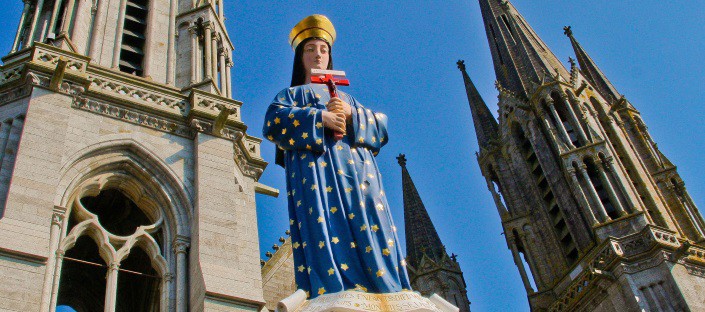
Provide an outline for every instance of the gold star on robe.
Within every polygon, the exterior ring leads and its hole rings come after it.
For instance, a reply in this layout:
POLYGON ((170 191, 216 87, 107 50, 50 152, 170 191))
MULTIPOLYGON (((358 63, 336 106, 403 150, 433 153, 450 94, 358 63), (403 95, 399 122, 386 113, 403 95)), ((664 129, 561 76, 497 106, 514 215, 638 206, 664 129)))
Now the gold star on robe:
POLYGON ((376 178, 375 177, 373 174, 369 173, 367 175, 368 178, 372 179, 376 178))
POLYGON ((360 291, 367 292, 367 288, 359 284, 355 284, 355 288, 354 290, 360 291))
POLYGON ((308 245, 306 244, 308 243, 304 242, 303 241, 302 248, 304 248, 308 245))
POLYGON ((348 165, 349 164, 353 165, 354 163, 355 162, 351 159, 349 159, 348 161, 348 165))
POLYGON ((380 203, 375 206, 378 210, 383 211, 384 209, 384 208, 383 204, 380 203))
POLYGON ((389 239, 388 238, 387 243, 390 248, 394 246, 394 241, 391 239, 389 239))
POLYGON ((329 276, 334 274, 335 270, 332 268, 331 268, 327 271, 329 275, 329 276))
POLYGON ((339 238, 337 237, 333 237, 331 240, 331 242, 335 244, 339 243, 339 238))
POLYGON ((348 193, 350 193, 352 191, 352 187, 347 187, 349 188, 345 188, 345 192, 348 193))
POLYGON ((363 183, 360 184, 360 189, 364 191, 365 190, 367 189, 367 186, 363 183))
POLYGON ((313 210, 313 209, 311 206, 309 209, 309 214, 312 214, 313 210))
POLYGON ((319 241, 319 245, 318 243, 319 249, 322 249, 325 245, 326 244, 322 241, 319 241))
POLYGON ((303 272, 305 269, 306 268, 302 265, 301 264, 298 268, 299 273, 300 272, 303 272))
POLYGON ((367 246, 365 250, 367 252, 365 253, 370 253, 372 251, 372 247, 371 246, 367 246))
POLYGON ((344 264, 340 264, 342 265, 340 266, 343 271, 345 271, 349 268, 347 264, 343 263, 344 264))
POLYGON ((373 232, 375 232, 379 230, 379 227, 377 225, 373 225, 370 227, 373 232))
POLYGON ((297 242, 296 242, 293 244, 292 245, 294 249, 298 249, 300 246, 301 245, 297 242))
POLYGON ((267 126, 270 127, 271 125, 271 121, 267 121, 267 126))
POLYGON ((290 225, 293 225, 294 224, 294 220, 292 219, 289 220, 290 225))
POLYGON ((337 207, 331 207, 330 212, 334 214, 338 211, 337 207))
POLYGON ((318 145, 322 144, 322 139, 318 138, 320 139, 316 139, 316 144, 318 144, 318 145))
POLYGON ((354 213, 350 213, 349 212, 348 217, 350 220, 354 219, 355 215, 354 213))
POLYGON ((390 254, 390 250, 388 248, 384 248, 382 251, 383 255, 385 256, 389 256, 390 254))
POLYGON ((386 272, 382 269, 381 269, 377 271, 376 274, 377 277, 382 277, 385 273, 386 272))
POLYGON ((336 149, 340 151, 341 150, 343 150, 343 146, 342 145, 338 145, 337 144, 336 149))
POLYGON ((272 135, 269 135, 267 136, 268 140, 273 141, 274 139, 272 135))
POLYGON ((305 184, 307 180, 308 179, 304 178, 302 180, 302 184, 305 184))
POLYGON ((367 225, 366 224, 362 224, 364 225, 360 226, 360 231, 365 231, 367 229, 367 225))
POLYGON ((312 149, 311 145, 307 144, 306 147, 307 150, 311 150, 312 149))
POLYGON ((391 228, 393 232, 396 232, 397 230, 396 226, 392 225, 391 228))
POLYGON ((289 141, 290 145, 294 146, 293 145, 295 144, 295 141, 292 137, 289 141))
POLYGON ((333 191, 331 190, 334 189, 330 186, 328 186, 324 189, 327 190, 325 191, 329 193, 333 191))
POLYGON ((317 188, 317 184, 313 184, 311 187, 311 190, 316 190, 317 188))
POLYGON ((360 143, 364 143, 364 137, 359 137, 358 140, 360 143))
POLYGON ((286 134, 287 130, 286 128, 282 129, 281 135, 282 133, 282 135, 286 134))
POLYGON ((309 166, 308 167, 310 168, 315 166, 315 162, 309 162, 309 166))
POLYGON ((288 116, 288 118, 293 119, 294 118, 294 114, 292 113, 291 112, 288 116))
POLYGON ((301 206, 302 204, 301 200, 297 201, 297 207, 301 206))
POLYGON ((350 245, 351 247, 349 248, 356 248, 357 244, 356 246, 356 242, 351 242, 350 245))
POLYGON ((320 287, 318 290, 318 294, 321 295, 323 295, 326 291, 324 287, 320 287))
POLYGON ((308 137, 308 133, 304 132, 302 135, 303 140, 304 139, 307 139, 308 137))
POLYGON ((376 137, 372 137, 371 139, 372 143, 376 143, 376 137))
POLYGON ((406 266, 406 262, 403 258, 400 263, 401 263, 401 265, 405 267, 406 266))
POLYGON ((327 167, 328 164, 326 163, 328 162, 322 161, 321 160, 321 165, 323 168, 327 167))
POLYGON ((281 121, 282 120, 278 117, 277 116, 274 120, 275 124, 279 124, 281 121))
POLYGON ((317 220, 318 223, 322 223, 324 222, 324 218, 321 216, 319 216, 317 220))
POLYGON ((305 159, 307 156, 307 154, 303 154, 299 157, 302 159, 305 159))
POLYGON ((323 124, 321 122, 317 122, 315 125, 317 129, 318 128, 319 129, 323 127, 323 124))

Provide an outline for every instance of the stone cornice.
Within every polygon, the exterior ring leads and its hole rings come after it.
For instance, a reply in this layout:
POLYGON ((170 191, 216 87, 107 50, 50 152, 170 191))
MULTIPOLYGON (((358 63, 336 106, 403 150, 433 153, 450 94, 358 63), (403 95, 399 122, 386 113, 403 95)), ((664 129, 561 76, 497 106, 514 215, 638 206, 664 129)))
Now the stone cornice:
POLYGON ((267 164, 260 156, 260 139, 246 134, 247 127, 241 120, 241 102, 193 88, 184 90, 90 63, 90 58, 41 43, 36 43, 31 47, 2 58, 7 64, 0 66, 0 105, 29 96, 33 88, 43 88, 73 97, 72 107, 139 125, 183 137, 193 138, 197 132, 202 132, 234 142, 234 157, 238 166, 244 174, 257 180, 262 173, 267 164))
POLYGON ((613 280, 624 274, 633 274, 659 265, 665 261, 683 264, 689 273, 698 276, 705 276, 705 247, 693 245, 688 241, 678 237, 675 232, 653 225, 647 225, 642 231, 620 238, 608 237, 581 260, 578 264, 553 290, 560 295, 548 311, 568 311, 573 309, 587 293, 597 288, 595 281, 603 278, 613 280))

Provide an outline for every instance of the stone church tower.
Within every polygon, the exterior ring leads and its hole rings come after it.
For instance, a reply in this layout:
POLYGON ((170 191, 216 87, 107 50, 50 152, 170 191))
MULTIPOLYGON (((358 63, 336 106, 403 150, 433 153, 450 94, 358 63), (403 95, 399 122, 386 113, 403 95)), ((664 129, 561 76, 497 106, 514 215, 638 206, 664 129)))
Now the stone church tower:
POLYGON ((470 312, 470 303, 467 296, 467 286, 462 272, 454 254, 450 257, 446 251, 422 201, 406 167, 406 158, 403 154, 396 158, 402 169, 402 179, 404 210, 404 220, 405 226, 407 271, 411 282, 412 288, 427 297, 435 293, 457 307, 462 312, 470 312))
POLYGON ((233 47, 223 23, 223 0, 26 0, 14 44, 0 67, 0 232, 0 311, 52 311, 61 305, 63 310, 94 311, 251 311, 263 308, 255 202, 255 192, 274 194, 274 190, 256 182, 267 164, 260 156, 260 139, 247 134, 240 115, 241 103, 231 99, 230 70, 233 47))
POLYGON ((564 67, 508 0, 479 0, 493 59, 499 93, 499 121, 495 120, 470 79, 462 61, 457 62, 464 79, 480 150, 477 159, 501 217, 505 236, 524 284, 533 311, 705 311, 705 251, 704 236, 705 222, 689 195, 675 167, 657 147, 637 109, 618 92, 575 39, 569 27, 565 29, 575 51, 579 65, 572 60, 570 70, 564 67))

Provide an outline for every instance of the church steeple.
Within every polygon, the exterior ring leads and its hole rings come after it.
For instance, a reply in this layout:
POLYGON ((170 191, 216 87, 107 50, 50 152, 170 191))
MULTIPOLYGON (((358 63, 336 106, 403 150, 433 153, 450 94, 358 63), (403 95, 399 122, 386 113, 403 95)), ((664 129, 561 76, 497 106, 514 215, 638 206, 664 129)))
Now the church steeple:
POLYGON ((402 169, 402 179, 403 189, 407 263, 406 267, 409 274, 412 288, 425 296, 436 294, 440 296, 457 307, 460 312, 470 312, 470 303, 467 296, 467 285, 455 255, 448 255, 428 214, 406 167, 406 158, 404 154, 400 154, 397 158, 398 162, 402 169))
POLYGON ((569 37, 576 56, 580 66, 580 70, 583 74, 597 90, 608 102, 613 103, 622 98, 622 95, 618 93, 616 89, 574 37, 570 26, 564 27, 565 35, 569 37))
POLYGON ((555 78, 557 74, 565 81, 569 80, 570 76, 568 71, 549 49, 510 2, 505 0, 479 0, 481 10, 494 63, 497 80, 501 87, 526 98, 542 81, 555 78))
POLYGON ((439 237, 406 167, 406 158, 404 154, 400 154, 397 158, 398 162, 402 169, 402 177, 404 208, 404 214, 406 242, 407 261, 413 266, 418 265, 425 254, 434 261, 440 261, 446 253, 439 237))
POLYGON ((459 60, 457 63, 458 67, 462 73, 469 103, 473 119, 476 134, 479 146, 483 148, 489 145, 490 141, 496 137, 498 132, 498 124, 473 83, 466 71, 466 68, 463 60, 459 60))

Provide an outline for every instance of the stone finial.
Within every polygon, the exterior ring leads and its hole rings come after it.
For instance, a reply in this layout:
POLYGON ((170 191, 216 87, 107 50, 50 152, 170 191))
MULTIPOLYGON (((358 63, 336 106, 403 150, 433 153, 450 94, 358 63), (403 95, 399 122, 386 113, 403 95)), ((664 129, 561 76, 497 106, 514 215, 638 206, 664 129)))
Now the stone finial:
POLYGON ((569 60, 568 60, 571 66, 571 68, 576 67, 576 63, 575 59, 574 59, 571 57, 569 57, 569 60))
POLYGON ((572 37, 573 33, 571 27, 572 26, 566 26, 562 29, 564 29, 564 34, 569 37, 572 37))
POLYGON ((289 236, 291 235, 291 231, 290 230, 286 230, 285 233, 288 237, 289 236))
POLYGON ((406 165, 407 160, 406 159, 405 154, 399 154, 399 156, 395 159, 397 159, 400 166, 405 167, 406 165))
POLYGON ((463 60, 458 60, 456 64, 457 64, 458 69, 462 71, 463 72, 467 71, 466 70, 465 61, 463 60))
POLYGON ((284 243, 285 242, 285 238, 283 237, 279 237, 279 242, 284 243))
POLYGON ((267 251, 265 255, 267 258, 271 258, 273 255, 271 252, 267 251))
POLYGON ((278 251, 280 248, 281 247, 277 244, 274 244, 272 247, 273 250, 278 251))

